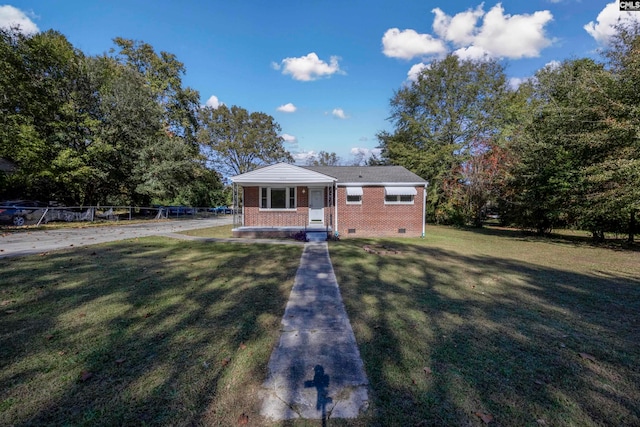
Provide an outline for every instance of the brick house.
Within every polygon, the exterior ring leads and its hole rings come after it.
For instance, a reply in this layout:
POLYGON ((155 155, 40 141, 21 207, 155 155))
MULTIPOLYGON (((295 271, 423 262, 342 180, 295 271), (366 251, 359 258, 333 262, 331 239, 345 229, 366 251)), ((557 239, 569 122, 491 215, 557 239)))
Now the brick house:
POLYGON ((337 234, 341 237, 422 236, 424 231, 426 181, 401 166, 301 166, 279 163, 230 178, 234 185, 234 206, 239 213, 234 220, 234 236, 272 237, 289 235, 302 231, 309 233, 320 233, 331 236, 337 234))

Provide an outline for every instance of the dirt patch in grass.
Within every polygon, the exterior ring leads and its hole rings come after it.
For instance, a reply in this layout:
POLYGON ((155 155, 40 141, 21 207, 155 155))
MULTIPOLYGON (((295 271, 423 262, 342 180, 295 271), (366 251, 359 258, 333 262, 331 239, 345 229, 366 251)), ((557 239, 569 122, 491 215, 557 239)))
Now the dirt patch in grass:
POLYGON ((484 425, 491 418, 491 425, 547 425, 552 426, 640 425, 640 253, 607 249, 560 239, 549 240, 499 232, 477 232, 430 226, 425 239, 371 240, 347 239, 329 245, 333 264, 370 383, 371 409, 367 419, 352 423, 365 425, 484 425), (388 246, 402 252, 400 257, 363 252, 363 246, 376 247, 388 246))
POLYGON ((160 238, 146 238, 34 256, 0 260, 0 425, 235 425, 244 413, 253 426, 258 418, 258 389, 265 377, 268 359, 279 335, 279 325, 299 261, 301 247, 186 242, 160 238))

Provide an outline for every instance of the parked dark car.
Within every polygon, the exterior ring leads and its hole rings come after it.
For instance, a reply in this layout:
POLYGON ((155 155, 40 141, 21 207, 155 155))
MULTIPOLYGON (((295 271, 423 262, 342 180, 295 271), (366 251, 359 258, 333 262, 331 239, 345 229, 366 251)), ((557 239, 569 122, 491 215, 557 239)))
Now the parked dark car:
POLYGON ((37 201, 23 200, 16 200, 14 201, 6 201, 0 202, 0 222, 10 223, 16 226, 23 226, 28 221, 39 220, 48 204, 37 201))

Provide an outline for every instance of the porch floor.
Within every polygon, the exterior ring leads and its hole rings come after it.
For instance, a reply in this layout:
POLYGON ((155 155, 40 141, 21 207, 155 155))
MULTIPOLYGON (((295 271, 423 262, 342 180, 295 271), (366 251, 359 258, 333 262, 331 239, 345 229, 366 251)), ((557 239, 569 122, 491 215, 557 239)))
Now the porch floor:
POLYGON ((322 235, 325 241, 332 233, 332 228, 322 225, 312 224, 314 225, 302 226, 286 226, 276 227, 254 226, 242 226, 231 229, 233 237, 254 238, 291 238, 301 232, 306 232, 308 241, 313 237, 317 238, 322 235))

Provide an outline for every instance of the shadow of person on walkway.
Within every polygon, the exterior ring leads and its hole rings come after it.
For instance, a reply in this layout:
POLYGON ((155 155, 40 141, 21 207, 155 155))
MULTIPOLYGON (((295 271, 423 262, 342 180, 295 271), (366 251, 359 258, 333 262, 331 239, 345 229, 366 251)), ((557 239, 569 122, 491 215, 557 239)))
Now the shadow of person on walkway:
POLYGON ((332 402, 332 398, 328 396, 328 389, 330 378, 328 374, 325 374, 324 369, 321 365, 317 365, 313 368, 315 373, 313 380, 305 381, 304 386, 307 388, 315 387, 317 392, 317 396, 316 409, 322 412, 322 425, 326 426, 326 405, 332 402))

